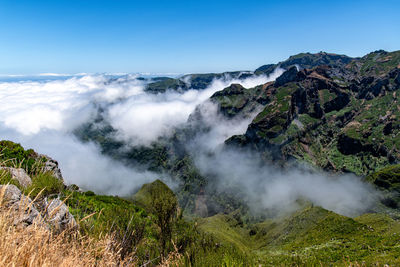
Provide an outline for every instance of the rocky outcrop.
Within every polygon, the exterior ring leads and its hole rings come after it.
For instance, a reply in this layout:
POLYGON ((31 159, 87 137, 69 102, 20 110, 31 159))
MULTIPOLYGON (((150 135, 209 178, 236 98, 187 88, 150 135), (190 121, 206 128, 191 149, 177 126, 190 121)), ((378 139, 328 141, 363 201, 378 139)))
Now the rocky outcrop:
MULTIPOLYGON (((224 143, 235 146, 248 146, 257 150, 269 160, 295 158, 306 161, 324 168, 328 165, 330 170, 352 172, 362 175, 374 170, 379 166, 383 166, 400 161, 400 148, 398 144, 400 124, 398 120, 400 113, 398 107, 400 86, 397 80, 400 75, 400 52, 388 53, 378 52, 360 59, 355 59, 349 65, 338 67, 320 66, 310 69, 298 69, 293 65, 271 84, 266 84, 262 87, 264 95, 268 100, 264 105, 264 109, 254 118, 244 135, 231 137, 224 143), (340 160, 346 157, 346 161, 340 160)), ((248 99, 247 106, 254 100, 248 99)))
POLYGON ((44 208, 44 214, 46 219, 56 230, 61 231, 67 229, 76 228, 77 224, 73 215, 69 211, 68 206, 64 202, 59 199, 54 199, 50 200, 46 198, 43 202, 44 208))
POLYGON ((38 157, 45 159, 43 169, 44 172, 51 172, 55 178, 56 177, 58 179, 63 180, 62 174, 57 161, 46 155, 40 154, 38 157))
POLYGON ((298 73, 297 67, 296 66, 292 66, 280 76, 277 78, 274 84, 275 87, 279 87, 285 84, 290 82, 297 81, 298 77, 297 75, 298 73))
POLYGON ((235 116, 242 110, 243 110, 249 101, 249 97, 246 93, 246 89, 240 84, 233 84, 223 90, 216 92, 211 98, 212 101, 217 103, 219 107, 219 111, 227 117, 231 118, 235 116))
POLYGON ((16 213, 14 223, 16 225, 29 225, 36 223, 47 225, 58 231, 74 228, 78 226, 73 215, 69 211, 68 207, 64 202, 59 199, 55 199, 49 200, 47 197, 42 200, 36 200, 35 202, 30 198, 26 196, 14 185, 0 185, 0 198, 3 202, 3 206, 11 210, 16 213))
POLYGON ((0 167, 0 170, 4 170, 10 173, 12 179, 15 179, 22 187, 26 188, 32 184, 32 180, 31 179, 26 173, 24 169, 20 168, 4 167, 0 167))
POLYGON ((290 57, 286 60, 278 63, 279 64, 272 64, 264 65, 255 70, 255 74, 269 74, 273 72, 273 70, 279 67, 286 69, 288 69, 292 66, 296 66, 302 69, 310 69, 319 66, 326 65, 330 67, 334 70, 338 69, 338 70, 342 69, 354 59, 350 57, 344 55, 340 55, 331 53, 320 52, 315 54, 309 53, 301 53, 290 57))
POLYGON ((4 205, 12 210, 17 213, 14 217, 14 224, 18 224, 31 225, 36 221, 40 223, 41 217, 39 212, 34 205, 32 200, 24 195, 22 193, 15 185, 0 185, 0 200, 3 201, 4 205))

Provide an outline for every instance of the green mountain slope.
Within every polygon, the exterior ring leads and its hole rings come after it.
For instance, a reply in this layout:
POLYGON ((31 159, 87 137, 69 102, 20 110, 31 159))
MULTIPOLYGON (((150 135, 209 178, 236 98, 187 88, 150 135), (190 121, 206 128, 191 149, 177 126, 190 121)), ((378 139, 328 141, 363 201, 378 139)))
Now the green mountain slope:
POLYGON ((318 207, 308 207, 291 215, 281 218, 273 219, 253 225, 242 225, 230 215, 216 215, 199 221, 200 229, 214 235, 216 239, 223 244, 228 244, 249 255, 254 261, 253 265, 260 264, 264 266, 291 265, 326 265, 343 266, 358 262, 370 265, 375 263, 396 265, 400 263, 398 257, 400 250, 398 246, 400 227, 400 223, 386 215, 378 214, 366 214, 353 219, 336 214, 318 207))
POLYGON ((384 166, 397 162, 400 158, 399 149, 400 149, 398 119, 400 112, 398 108, 400 81, 400 52, 385 53, 381 52, 376 52, 359 59, 353 60, 343 68, 341 76, 333 76, 332 68, 323 66, 298 71, 293 67, 288 70, 273 83, 266 84, 262 87, 250 88, 246 92, 237 94, 233 97, 227 90, 225 95, 222 91, 212 97, 218 103, 221 111, 234 110, 238 115, 244 108, 238 108, 237 99, 248 106, 260 103, 258 95, 265 96, 261 99, 265 104, 262 111, 257 114, 244 135, 232 137, 225 142, 231 145, 250 146, 260 151, 265 157, 273 160, 295 158, 329 170, 351 172, 361 175, 366 175, 384 166))

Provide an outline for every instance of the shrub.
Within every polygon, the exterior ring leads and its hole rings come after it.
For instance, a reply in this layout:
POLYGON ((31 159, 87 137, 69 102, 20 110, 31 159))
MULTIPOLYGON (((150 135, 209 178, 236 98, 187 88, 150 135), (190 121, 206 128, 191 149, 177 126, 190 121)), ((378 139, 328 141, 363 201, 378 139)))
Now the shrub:
POLYGON ((123 258, 131 253, 135 249, 139 263, 144 263, 151 258, 155 258, 157 251, 156 243, 152 238, 154 235, 152 225, 152 218, 142 209, 138 207, 131 202, 115 196, 110 196, 96 195, 92 192, 88 194, 89 191, 84 193, 67 191, 63 191, 67 198, 66 203, 70 208, 70 212, 74 215, 80 225, 81 233, 95 238, 99 238, 106 233, 111 233, 117 243, 121 244, 121 257, 123 258))
POLYGON ((12 142, 13 141, 2 140, 0 143, 0 162, 4 165, 10 167, 20 166, 26 170, 31 175, 35 169, 35 164, 37 164, 37 154, 31 149, 26 150, 19 144, 12 142))
POLYGON ((39 193, 39 192, 43 190, 42 195, 43 196, 48 196, 54 194, 58 194, 62 192, 65 186, 64 185, 62 181, 54 177, 51 173, 52 172, 43 172, 45 173, 40 173, 32 177, 32 183, 25 191, 25 193, 30 195, 32 197, 36 197, 39 193))

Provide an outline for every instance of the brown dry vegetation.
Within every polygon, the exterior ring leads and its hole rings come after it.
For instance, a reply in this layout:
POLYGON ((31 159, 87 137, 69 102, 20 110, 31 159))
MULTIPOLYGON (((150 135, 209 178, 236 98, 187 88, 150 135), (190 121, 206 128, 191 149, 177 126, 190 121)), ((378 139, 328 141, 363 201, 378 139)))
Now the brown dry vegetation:
MULTIPOLYGON (((134 253, 121 258, 121 253, 122 247, 111 234, 100 235, 100 238, 96 239, 80 233, 76 228, 65 230, 60 233, 53 233, 43 219, 36 220, 32 225, 27 226, 20 223, 15 224, 23 214, 20 213, 29 209, 27 201, 21 201, 19 209, 8 206, 4 198, 4 187, 0 192, 0 266, 78 266, 134 266, 138 265, 134 253)), ((176 246, 174 251, 168 254, 161 262, 160 266, 179 266, 182 261, 182 255, 178 253, 176 246)))
MULTIPOLYGON (((25 209, 16 210, 7 206, 3 198, 3 191, 0 195, 0 266, 116 266, 135 265, 134 256, 126 257, 122 262, 119 251, 119 245, 116 243, 111 235, 105 235, 97 240, 81 234, 75 230, 67 230, 57 234, 53 233, 44 222, 39 220, 28 226, 13 223, 21 214, 18 213, 25 209)), ((22 202, 21 205, 26 205, 22 202)))

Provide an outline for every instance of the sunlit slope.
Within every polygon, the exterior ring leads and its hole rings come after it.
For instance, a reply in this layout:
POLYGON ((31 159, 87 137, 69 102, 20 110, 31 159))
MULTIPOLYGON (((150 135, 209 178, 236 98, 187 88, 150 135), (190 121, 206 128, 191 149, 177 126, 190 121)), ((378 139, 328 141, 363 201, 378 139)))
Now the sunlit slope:
POLYGON ((244 225, 229 215, 219 215, 199 220, 199 228, 208 233, 212 233, 221 244, 228 244, 256 258, 259 263, 273 266, 292 263, 309 265, 322 263, 326 264, 330 263, 342 265, 347 260, 353 262, 372 264, 378 262, 382 264, 400 264, 398 257, 400 250, 398 243, 400 239, 400 223, 383 214, 366 214, 356 218, 345 217, 318 207, 308 207, 289 216, 277 219, 269 220, 253 225, 244 225))

